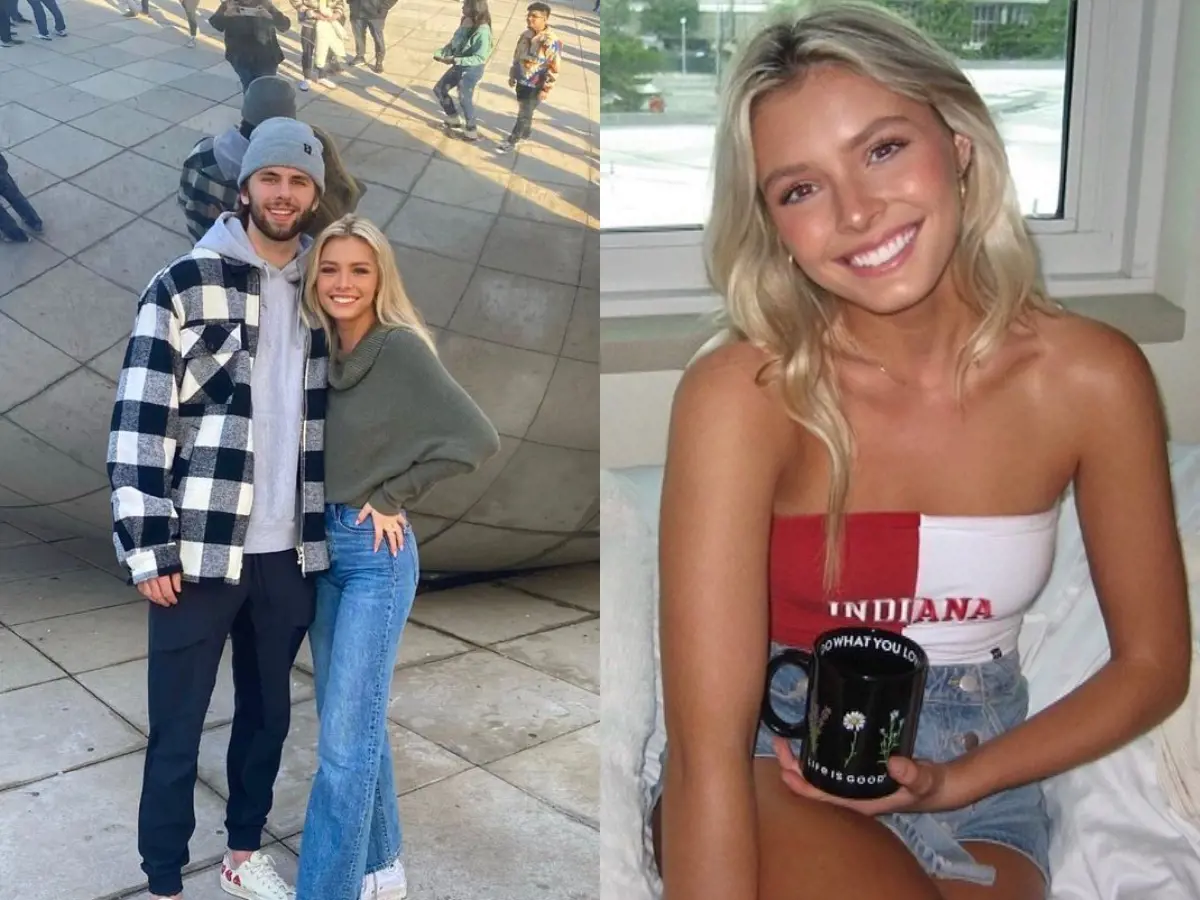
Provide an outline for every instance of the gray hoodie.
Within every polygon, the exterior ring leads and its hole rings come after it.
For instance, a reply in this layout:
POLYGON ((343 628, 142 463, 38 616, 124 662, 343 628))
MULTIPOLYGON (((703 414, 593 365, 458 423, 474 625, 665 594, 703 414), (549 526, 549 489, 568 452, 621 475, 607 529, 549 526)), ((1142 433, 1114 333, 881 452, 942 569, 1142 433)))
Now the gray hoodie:
POLYGON ((226 180, 235 184, 240 174, 241 166, 243 158, 249 145, 249 139, 242 135, 239 127, 234 127, 215 137, 213 143, 213 151, 219 167, 226 180))
POLYGON ((239 219, 232 213, 223 213, 196 246, 253 266, 261 272, 258 343, 251 374, 252 420, 252 446, 254 454, 254 494, 244 548, 246 553, 267 553, 293 549, 297 545, 299 530, 298 472, 303 411, 304 333, 299 314, 299 296, 305 258, 313 239, 302 235, 299 255, 280 271, 258 257, 239 219))

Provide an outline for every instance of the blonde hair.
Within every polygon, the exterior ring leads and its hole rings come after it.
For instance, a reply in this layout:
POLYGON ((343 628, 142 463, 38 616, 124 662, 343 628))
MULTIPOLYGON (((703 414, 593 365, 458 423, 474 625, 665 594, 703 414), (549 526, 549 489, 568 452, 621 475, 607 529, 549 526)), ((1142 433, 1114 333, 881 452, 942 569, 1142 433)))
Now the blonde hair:
POLYGON ((832 591, 840 574, 844 521, 854 449, 853 433, 842 409, 832 365, 835 353, 847 350, 839 325, 839 302, 795 267, 772 222, 757 183, 750 122, 756 102, 817 66, 833 64, 873 80, 895 93, 930 106, 951 131, 971 139, 974 154, 964 176, 962 229, 951 271, 966 300, 982 317, 957 360, 959 398, 967 368, 997 348, 1010 328, 1031 310, 1054 311, 1041 286, 1035 249, 1026 231, 1001 138, 986 105, 954 59, 904 19, 869 3, 841 1, 784 17, 763 27, 742 49, 724 87, 714 155, 714 199, 704 242, 709 279, 725 301, 722 322, 732 335, 763 349, 769 360, 759 378, 781 380, 788 415, 823 444, 830 459, 830 483, 827 497, 825 588, 832 591))
POLYGON ((342 217, 325 228, 317 237, 309 254, 304 281, 302 315, 309 327, 321 327, 326 333, 333 354, 337 353, 336 330, 332 320, 321 306, 317 291, 317 283, 322 253, 329 240, 345 238, 356 238, 366 243, 373 251, 378 268, 378 287, 374 302, 374 310, 377 321, 383 325, 407 329, 422 338, 436 356, 437 350, 432 336, 405 290, 392 248, 383 233, 371 222, 351 214, 342 217))

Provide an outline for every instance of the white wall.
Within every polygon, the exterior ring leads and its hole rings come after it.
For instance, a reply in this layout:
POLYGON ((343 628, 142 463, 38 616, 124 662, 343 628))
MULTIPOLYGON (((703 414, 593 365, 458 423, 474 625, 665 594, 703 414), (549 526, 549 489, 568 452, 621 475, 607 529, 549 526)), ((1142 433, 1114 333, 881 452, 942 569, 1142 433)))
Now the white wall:
MULTIPOLYGON (((1200 45, 1200 2, 1183 3, 1168 175, 1167 203, 1159 251, 1157 291, 1187 310, 1187 327, 1183 341, 1145 347, 1163 392, 1174 440, 1200 443, 1200 168, 1195 161, 1200 142, 1200 54, 1191 51, 1200 45)), ((680 376, 679 371, 601 375, 601 466, 608 467, 661 463, 665 455, 667 419, 672 392, 680 376)))

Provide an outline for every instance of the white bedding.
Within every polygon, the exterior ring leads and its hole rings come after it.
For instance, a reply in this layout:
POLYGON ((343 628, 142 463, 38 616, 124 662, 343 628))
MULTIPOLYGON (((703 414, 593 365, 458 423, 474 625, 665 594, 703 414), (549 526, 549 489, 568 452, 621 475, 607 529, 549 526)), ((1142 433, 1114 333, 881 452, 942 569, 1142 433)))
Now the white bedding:
MULTIPOLYGON (((660 471, 645 468, 602 474, 603 541, 602 602, 608 623, 602 635, 602 718, 601 781, 602 805, 601 900, 656 900, 660 887, 649 866, 642 824, 662 740, 661 716, 647 672, 655 667, 652 632, 657 589, 654 552, 660 471)), ((1050 853, 1053 878, 1050 900, 1200 900, 1200 828, 1173 813, 1158 786, 1155 738, 1153 733, 1100 761, 1047 782, 1047 804, 1056 827, 1050 853)), ((1021 640, 1022 663, 1030 684, 1031 712, 1040 710, 1079 684, 1107 659, 1107 641, 1088 570, 1073 501, 1066 500, 1060 519, 1055 565, 1048 585, 1025 619, 1021 640)), ((1200 447, 1173 446, 1172 465, 1180 525, 1189 561, 1194 635, 1200 639, 1200 447)))

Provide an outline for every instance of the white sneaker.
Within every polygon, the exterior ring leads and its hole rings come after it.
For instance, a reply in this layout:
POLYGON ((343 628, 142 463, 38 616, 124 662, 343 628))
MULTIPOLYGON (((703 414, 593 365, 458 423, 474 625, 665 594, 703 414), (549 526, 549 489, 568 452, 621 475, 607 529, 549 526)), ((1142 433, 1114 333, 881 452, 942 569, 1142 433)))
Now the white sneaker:
POLYGON ((397 858, 388 866, 376 872, 367 874, 363 879, 360 900, 404 900, 408 897, 406 875, 402 862, 397 858))
POLYGON ((220 885, 222 890, 243 900, 294 900, 295 893, 277 872, 272 857, 261 851, 255 851, 249 859, 236 868, 232 866, 232 860, 228 851, 223 858, 220 873, 220 885))
POLYGON ((197 45, 197 39, 194 37, 190 37, 186 43, 187 48, 195 48, 197 45))
POLYGON ((307 79, 303 79, 298 82, 297 86, 300 91, 306 92, 310 90, 310 83, 307 79))

